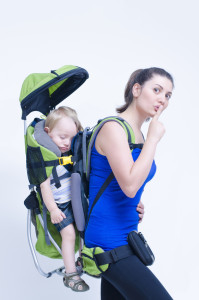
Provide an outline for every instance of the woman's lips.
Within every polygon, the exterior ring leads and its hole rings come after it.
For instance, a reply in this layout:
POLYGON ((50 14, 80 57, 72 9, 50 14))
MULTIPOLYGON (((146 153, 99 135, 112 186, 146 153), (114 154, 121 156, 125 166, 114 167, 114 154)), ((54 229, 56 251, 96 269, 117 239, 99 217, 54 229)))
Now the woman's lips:
POLYGON ((155 106, 154 108, 156 112, 158 111, 159 107, 160 106, 155 106))

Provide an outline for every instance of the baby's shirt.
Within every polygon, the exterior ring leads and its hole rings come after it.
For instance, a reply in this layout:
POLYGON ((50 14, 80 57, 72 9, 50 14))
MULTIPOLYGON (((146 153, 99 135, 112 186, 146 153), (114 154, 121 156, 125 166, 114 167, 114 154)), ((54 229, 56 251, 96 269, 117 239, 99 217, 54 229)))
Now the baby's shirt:
POLYGON ((71 200, 71 175, 69 171, 63 166, 60 165, 56 167, 57 174, 59 178, 61 186, 58 188, 56 188, 54 179, 52 173, 50 176, 50 185, 53 195, 54 199, 57 204, 60 204, 68 202, 71 200))

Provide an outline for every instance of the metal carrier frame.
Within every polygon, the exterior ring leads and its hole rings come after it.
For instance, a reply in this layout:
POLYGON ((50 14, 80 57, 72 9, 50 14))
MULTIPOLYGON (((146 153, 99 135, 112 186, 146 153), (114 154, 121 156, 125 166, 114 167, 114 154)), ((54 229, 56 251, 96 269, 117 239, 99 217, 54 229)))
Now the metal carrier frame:
MULTIPOLYGON (((33 244, 31 233, 31 211, 32 210, 28 209, 27 220, 27 233, 28 241, 32 256, 36 267, 39 273, 43 276, 47 278, 51 277, 53 274, 57 274, 63 276, 64 276, 64 272, 62 271, 66 268, 63 266, 47 273, 42 270, 42 268, 41 268, 37 257, 35 248, 33 244)), ((49 238, 52 243, 60 254, 62 255, 61 249, 59 247, 50 234, 47 230, 49 238)), ((43 220, 41 214, 37 214, 38 218, 43 228, 44 228, 44 225, 43 220)))
MULTIPOLYGON (((87 80, 89 76, 88 72, 85 69, 75 66, 68 65, 52 71, 48 74, 45 73, 39 74, 43 76, 37 76, 37 73, 31 74, 24 80, 21 91, 20 98, 21 105, 22 111, 22 120, 24 120, 24 135, 26 135, 27 129, 26 117, 32 112, 39 112, 45 115, 49 113, 50 110, 54 109, 56 105, 63 101, 63 100, 69 96, 83 84, 87 80), (50 95, 48 89, 53 86, 55 86, 55 89, 50 95), (54 73, 53 77, 51 73, 54 73), (43 78, 45 79, 43 84, 43 78), (37 84, 38 86, 34 85, 37 84)), ((39 273, 43 276, 48 278, 53 274, 64 275, 64 271, 65 267, 61 267, 48 273, 44 272, 40 266, 36 253, 36 249, 33 243, 31 232, 31 215, 32 209, 28 209, 27 220, 27 233, 28 241, 35 265, 39 273)), ((48 230, 47 232, 50 240, 57 250, 62 256, 61 250, 49 232, 48 230)), ((44 222, 41 214, 37 214, 40 223, 44 229, 44 222)), ((82 248, 83 240, 84 239, 80 238, 80 249, 82 248)), ((81 274, 81 269, 77 266, 77 271, 81 274)), ((32 192, 35 189, 31 187, 32 188, 32 192)))

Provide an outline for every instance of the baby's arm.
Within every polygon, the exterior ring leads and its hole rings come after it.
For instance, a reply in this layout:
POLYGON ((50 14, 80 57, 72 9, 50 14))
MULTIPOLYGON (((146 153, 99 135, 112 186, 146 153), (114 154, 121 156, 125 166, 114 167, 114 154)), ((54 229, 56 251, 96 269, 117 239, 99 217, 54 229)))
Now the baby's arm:
POLYGON ((42 197, 45 204, 47 208, 50 213, 51 221, 54 224, 59 223, 64 219, 62 218, 66 218, 65 214, 58 208, 56 203, 55 203, 54 199, 50 186, 50 177, 40 185, 42 197))

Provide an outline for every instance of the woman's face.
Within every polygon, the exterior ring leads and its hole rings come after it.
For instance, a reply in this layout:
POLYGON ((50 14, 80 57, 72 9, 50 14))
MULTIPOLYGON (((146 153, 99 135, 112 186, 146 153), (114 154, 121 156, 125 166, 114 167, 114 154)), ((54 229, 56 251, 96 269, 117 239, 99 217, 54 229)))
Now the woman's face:
POLYGON ((163 76, 158 75, 154 75, 151 79, 146 82, 143 86, 138 85, 140 84, 135 84, 133 88, 133 92, 134 98, 136 102, 136 106, 140 113, 146 118, 153 117, 156 113, 160 106, 161 105, 163 105, 163 111, 167 107, 169 103, 169 99, 171 98, 173 86, 171 81, 167 78, 163 76))

